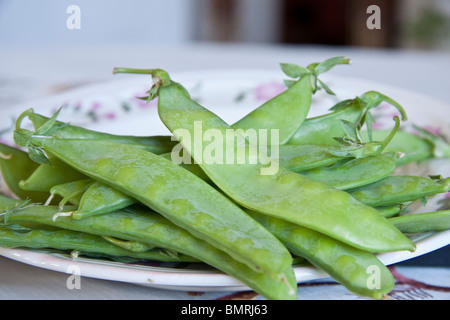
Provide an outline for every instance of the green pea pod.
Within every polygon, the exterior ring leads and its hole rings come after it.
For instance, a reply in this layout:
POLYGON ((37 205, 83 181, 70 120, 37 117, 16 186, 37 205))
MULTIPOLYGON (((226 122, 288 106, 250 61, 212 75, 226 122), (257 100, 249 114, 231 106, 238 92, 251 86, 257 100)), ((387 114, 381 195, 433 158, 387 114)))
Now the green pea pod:
POLYGON ((110 186, 98 181, 96 181, 88 187, 82 195, 77 210, 72 213, 72 217, 75 219, 82 219, 92 215, 105 214, 120 209, 124 208, 137 202, 134 198, 130 197, 110 186))
POLYGON ((379 299, 392 290, 395 283, 394 278, 387 267, 377 259, 377 257, 371 253, 358 249, 335 240, 315 231, 272 217, 254 212, 248 212, 252 216, 280 239, 289 249, 294 254, 304 258, 312 264, 324 271, 350 291, 361 296, 367 296, 375 299, 379 299), (371 278, 376 271, 377 278, 377 285, 371 284, 371 278))
POLYGON ((278 160, 283 167, 295 172, 299 172, 333 164, 343 158, 332 154, 328 151, 335 146, 328 145, 292 145, 286 144, 279 146, 279 155, 278 160))
MULTIPOLYGON (((395 135, 390 142, 385 148, 383 152, 387 153, 394 152, 398 152, 403 155, 397 159, 397 165, 403 165, 411 162, 422 161, 431 158, 433 155, 432 145, 424 139, 416 135, 410 133, 403 130, 399 130, 395 135)), ((374 140, 381 139, 388 134, 388 130, 373 130, 372 135, 374 140)), ((369 140, 367 131, 360 132, 364 140, 367 141, 369 140)))
POLYGON ((348 193, 357 200, 362 203, 371 206, 386 206, 399 204, 424 198, 430 196, 450 191, 450 178, 437 180, 418 176, 390 176, 368 185, 362 186, 354 189, 348 190, 348 193))
POLYGON ((230 256, 209 243, 191 235, 188 231, 179 227, 159 214, 146 209, 121 210, 105 215, 97 215, 78 220, 63 216, 53 219, 54 215, 59 212, 58 208, 50 206, 35 206, 37 207, 11 211, 7 217, 10 223, 38 223, 51 226, 98 235, 105 235, 127 240, 137 241, 158 247, 171 250, 195 258, 216 268, 239 280, 268 299, 292 300, 296 298, 296 293, 294 289, 296 285, 295 275, 291 266, 283 271, 283 277, 289 285, 264 273, 257 272, 234 259, 230 256))
POLYGON ((39 165, 30 159, 27 153, 17 148, 0 143, 0 165, 2 177, 10 190, 18 197, 22 199, 26 199, 28 198, 35 202, 43 202, 48 198, 49 194, 44 192, 36 192, 24 190, 19 187, 19 183, 30 176, 39 165))
MULTIPOLYGON (((241 136, 241 144, 232 146, 231 150, 221 150, 225 156, 228 152, 234 155, 244 154, 245 156, 232 164, 203 162, 203 153, 209 144, 201 145, 199 149, 193 148, 187 136, 194 136, 197 130, 196 125, 201 124, 204 131, 211 129, 218 136, 226 137, 226 132, 232 128, 216 115, 189 98, 184 88, 171 80, 167 73, 159 69, 152 72, 158 86, 158 110, 161 119, 208 176, 221 190, 243 207, 277 217, 323 233, 356 247, 373 252, 379 252, 416 249, 414 243, 406 237, 377 213, 375 209, 361 204, 344 191, 336 190, 321 182, 312 180, 284 168, 260 153, 261 162, 253 163, 244 157, 249 154, 249 143, 241 136), (356 218, 359 224, 354 224, 356 218)), ((194 144, 200 142, 194 139, 194 144)))
POLYGON ((59 204, 61 211, 68 201, 73 205, 78 206, 80 202, 82 196, 85 191, 94 181, 88 178, 89 179, 83 179, 65 183, 58 185, 54 186, 50 189, 51 197, 55 195, 61 195, 62 199, 59 204))
POLYGON ((375 207, 375 208, 382 217, 388 218, 392 217, 397 214, 403 211, 403 205, 390 205, 392 206, 387 206, 375 207))
POLYGON ((251 130, 255 130, 255 128, 265 128, 269 133, 274 129, 278 130, 280 144, 286 143, 302 124, 305 119, 310 109, 313 91, 312 82, 312 77, 306 74, 297 81, 286 90, 280 94, 269 100, 232 125, 234 129, 251 130))
POLYGON ((369 110, 380 105, 384 101, 388 102, 398 109, 402 116, 402 120, 407 120, 407 116, 402 106, 390 98, 376 91, 368 91, 359 97, 342 101, 333 106, 330 113, 306 119, 302 125, 294 135, 289 140, 286 144, 327 144, 336 145, 337 143, 333 137, 341 137, 346 134, 341 125, 340 120, 345 120, 356 124, 361 127, 369 110))
POLYGON ((391 154, 379 154, 381 155, 345 161, 343 164, 337 164, 329 166, 321 167, 306 171, 301 172, 301 174, 311 179, 321 181, 328 184, 336 189, 345 190, 369 184, 380 180, 388 176, 393 173, 396 167, 396 157, 391 154))
POLYGON ((29 142, 31 146, 40 148, 64 161, 72 167, 94 179, 109 185, 155 210, 177 224, 228 253, 236 259, 247 264, 258 271, 262 270, 277 277, 290 266, 292 259, 287 249, 272 235, 221 193, 193 174, 170 161, 152 153, 133 146, 110 141, 100 140, 48 138, 34 135, 29 142))
POLYGON ((26 179, 19 182, 19 185, 21 189, 29 191, 42 192, 49 192, 52 187, 66 183, 71 182, 78 180, 85 179, 86 177, 85 175, 74 169, 58 159, 50 156, 50 164, 43 164, 39 165, 33 173, 26 179))
MULTIPOLYGON (((58 121, 43 133, 61 138, 88 139, 101 139, 114 141, 122 143, 132 144, 136 146, 157 154, 170 152, 176 143, 175 141, 171 141, 171 136, 151 136, 147 137, 139 136, 116 135, 103 132, 100 132, 69 124, 58 121)), ((28 109, 19 116, 17 124, 20 125, 21 120, 27 117, 31 120, 36 130, 37 130, 46 124, 51 119, 36 113, 32 109, 28 109)))
POLYGON ((443 211, 429 212, 404 215, 396 217, 390 218, 389 221, 398 228, 402 232, 411 234, 432 231, 442 231, 450 229, 450 210, 445 210, 443 211))
POLYGON ((177 259, 165 253, 163 250, 157 249, 148 250, 143 252, 136 252, 124 249, 116 246, 99 236, 94 235, 81 232, 66 230, 53 230, 55 231, 43 230, 15 231, 4 227, 0 227, 0 246, 11 248, 26 247, 24 248, 40 249, 77 250, 79 254, 88 253, 96 253, 111 256, 135 258, 141 260, 150 260, 175 262, 194 262, 198 260, 184 255, 179 255, 177 259))

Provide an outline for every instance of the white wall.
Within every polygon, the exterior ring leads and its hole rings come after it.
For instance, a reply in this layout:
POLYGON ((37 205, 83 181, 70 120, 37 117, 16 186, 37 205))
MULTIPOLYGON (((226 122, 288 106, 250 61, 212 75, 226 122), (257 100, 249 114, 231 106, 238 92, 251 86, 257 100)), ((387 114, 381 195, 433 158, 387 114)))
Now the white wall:
POLYGON ((3 46, 55 46, 127 43, 150 44, 158 43, 167 44, 180 43, 189 41, 192 36, 193 22, 194 17, 192 13, 194 0, 53 0, 0 0, 0 51, 3 46), (79 6, 81 11, 81 30, 69 30, 66 25, 66 20, 70 15, 66 13, 67 7, 73 4, 79 6))

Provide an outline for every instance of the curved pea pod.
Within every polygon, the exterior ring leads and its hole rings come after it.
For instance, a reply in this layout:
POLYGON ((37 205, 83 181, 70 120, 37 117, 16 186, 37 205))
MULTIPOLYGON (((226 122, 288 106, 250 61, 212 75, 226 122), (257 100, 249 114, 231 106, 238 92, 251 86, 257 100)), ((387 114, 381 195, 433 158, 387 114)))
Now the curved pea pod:
POLYGON ((48 198, 49 194, 44 192, 36 192, 24 190, 19 187, 19 183, 30 176, 39 165, 30 159, 27 153, 17 148, 0 143, 0 165, 2 177, 6 184, 13 194, 22 199, 26 199, 28 198, 35 202, 43 202, 48 198))
POLYGON ((66 183, 88 178, 85 175, 65 164, 65 163, 54 157, 50 156, 50 164, 40 164, 28 178, 19 182, 19 187, 24 190, 39 192, 49 192, 52 187, 66 183))
POLYGON ((56 156, 77 170, 95 179, 111 186, 153 209, 200 238, 211 243, 240 261, 259 271, 263 271, 277 276, 291 264, 292 258, 288 251, 277 239, 220 192, 193 174, 170 161, 152 153, 133 146, 110 141, 100 140, 47 138, 34 135, 29 142, 32 147, 38 147, 56 156))
POLYGON ((393 289, 395 282, 394 278, 389 270, 384 264, 380 262, 376 256, 369 252, 363 251, 335 240, 322 234, 276 218, 254 212, 248 212, 252 216, 280 239, 293 254, 304 258, 312 264, 329 274, 331 277, 344 286, 350 291, 361 296, 365 296, 377 299, 381 298, 393 289), (377 273, 377 285, 370 285, 373 271, 377 273))
MULTIPOLYGON (((176 143, 177 142, 172 141, 170 136, 150 136, 146 137, 142 136, 136 136, 118 135, 100 132, 69 124, 57 121, 45 132, 45 134, 61 138, 86 139, 102 139, 131 144, 157 154, 160 154, 170 152, 176 143)), ((52 119, 36 113, 31 108, 22 113, 18 120, 19 125, 23 118, 28 117, 32 122, 36 130, 37 130, 48 123, 52 119)))
POLYGON ((298 129, 302 124, 306 117, 310 109, 313 91, 312 82, 312 77, 306 74, 293 84, 286 90, 280 94, 269 100, 232 125, 234 129, 253 130, 260 128, 266 129, 269 133, 274 129, 278 130, 280 144, 286 143, 289 139, 298 129))
MULTIPOLYGON (((377 213, 375 209, 361 204, 347 193, 333 188, 321 182, 312 180, 282 167, 275 161, 270 161, 266 155, 260 153, 258 161, 253 162, 254 158, 249 159, 250 149, 248 141, 240 133, 234 132, 241 143, 223 147, 222 154, 245 155, 233 163, 203 161, 204 148, 210 148, 210 144, 204 143, 198 149, 186 137, 195 135, 196 127, 200 122, 203 131, 211 129, 217 136, 227 137, 227 130, 233 129, 216 115, 189 98, 184 89, 180 89, 180 85, 171 81, 167 74, 160 75, 158 70, 154 76, 161 76, 159 92, 158 107, 160 118, 209 177, 223 192, 245 208, 274 216, 328 235, 356 247, 373 252, 379 252, 416 249, 414 243, 406 237, 377 213)), ((194 139, 194 144, 199 142, 194 139)))
POLYGON ((82 195, 77 209, 72 214, 73 219, 82 219, 92 215, 105 214, 120 209, 124 208, 137 202, 134 198, 130 197, 110 186, 95 180, 91 186, 90 184, 82 195))
POLYGON ((376 91, 369 91, 356 98, 342 101, 331 108, 332 112, 319 116, 306 119, 302 125, 294 135, 289 139, 288 144, 327 144, 336 145, 337 143, 333 137, 342 137, 345 133, 339 121, 343 120, 362 125, 369 110, 380 105, 384 101, 388 102, 396 108, 401 113, 403 121, 408 119, 405 111, 402 106, 392 99, 376 91))
POLYGON ((93 179, 86 178, 88 179, 83 179, 61 184, 55 186, 50 189, 51 196, 50 200, 54 195, 58 195, 62 197, 62 199, 59 204, 59 207, 62 208, 69 202, 73 205, 78 206, 80 202, 82 196, 88 187, 94 183, 93 179))
POLYGON ((176 252, 195 258, 220 270, 239 280, 268 299, 275 299, 290 300, 296 298, 296 282, 295 275, 291 267, 284 269, 281 276, 286 282, 275 279, 266 273, 255 271, 209 243, 194 236, 184 229, 179 227, 161 215, 148 209, 128 209, 116 211, 105 215, 97 215, 78 220, 63 216, 53 219, 54 215, 59 212, 58 208, 50 206, 37 206, 33 208, 27 208, 11 211, 7 217, 9 222, 16 223, 36 223, 103 236, 110 236, 126 240, 137 241, 176 252))
POLYGON ((438 180, 419 176, 390 176, 371 184, 348 190, 349 194, 361 203, 372 206, 388 206, 413 201, 426 197, 435 195, 440 193, 444 193, 450 191, 450 178, 438 180))
POLYGON ((91 254, 95 253, 115 257, 128 257, 143 260, 152 260, 174 262, 192 262, 197 260, 187 256, 181 255, 175 257, 166 253, 160 249, 153 249, 141 252, 137 252, 124 249, 112 244, 100 236, 90 234, 86 233, 68 230, 43 230, 15 231, 4 227, 0 227, 0 246, 11 248, 27 248, 40 249, 75 250, 80 254, 91 254))
POLYGON ((396 167, 396 156, 389 154, 381 154, 381 155, 350 160, 340 164, 338 163, 334 165, 316 168, 311 170, 301 172, 302 175, 311 179, 321 181, 337 189, 345 190, 369 184, 380 180, 388 176, 393 173, 396 167))
POLYGON ((450 210, 445 210, 441 211, 409 214, 391 218, 388 220, 395 226, 404 233, 408 233, 412 234, 417 233, 432 231, 442 231, 450 229, 450 210))

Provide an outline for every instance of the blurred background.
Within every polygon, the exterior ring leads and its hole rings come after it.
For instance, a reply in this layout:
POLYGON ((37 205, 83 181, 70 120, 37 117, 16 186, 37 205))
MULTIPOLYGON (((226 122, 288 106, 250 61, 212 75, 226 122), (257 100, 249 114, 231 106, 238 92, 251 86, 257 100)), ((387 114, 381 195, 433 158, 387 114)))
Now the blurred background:
POLYGON ((46 46, 108 44, 179 44, 193 42, 231 42, 293 44, 312 44, 342 46, 428 49, 450 50, 450 1, 446 0, 244 0, 136 0, 129 1, 109 0, 43 0, 39 1, 25 0, 0 0, 0 46, 4 48, 11 46, 46 46), (381 10, 381 29, 373 30, 366 28, 367 16, 366 9, 371 5, 377 5, 381 10), (80 9, 80 29, 75 32, 65 26, 68 15, 65 10, 71 5, 77 5, 80 9))

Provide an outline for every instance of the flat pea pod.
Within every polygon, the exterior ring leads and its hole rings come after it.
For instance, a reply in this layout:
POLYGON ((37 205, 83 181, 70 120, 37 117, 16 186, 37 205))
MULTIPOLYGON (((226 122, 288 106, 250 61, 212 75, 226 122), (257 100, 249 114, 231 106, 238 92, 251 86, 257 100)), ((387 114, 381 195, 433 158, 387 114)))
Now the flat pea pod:
MULTIPOLYGON (((373 252, 404 250, 414 250, 415 244, 379 215, 375 209, 361 204, 344 191, 336 190, 321 182, 312 180, 263 158, 268 165, 262 165, 261 162, 254 164, 244 158, 239 164, 217 163, 205 163, 202 157, 204 149, 195 150, 189 140, 181 136, 187 132, 194 136, 195 125, 200 122, 204 131, 211 129, 226 138, 226 132, 232 128, 216 115, 189 98, 184 88, 179 84, 172 81, 165 71, 158 69, 152 75, 159 79, 158 110, 161 119, 208 176, 223 192, 245 208, 277 217, 323 233, 359 248, 373 252), (354 224, 355 219, 360 223, 354 224)), ((223 150, 223 154, 229 153, 249 155, 248 143, 243 138, 242 145, 235 144, 232 150, 223 150)), ((209 145, 203 144, 203 149, 209 145)))
POLYGON ((52 187, 66 183, 71 182, 78 180, 85 179, 86 177, 85 175, 67 165, 63 162, 56 158, 50 156, 50 164, 40 164, 28 178, 19 182, 19 187, 24 190, 30 191, 41 192, 49 192, 52 187))
MULTIPOLYGON (((145 149, 154 153, 159 154, 170 152, 176 143, 172 141, 170 136, 139 136, 117 135, 92 130, 58 121, 54 124, 46 134, 62 138, 89 139, 96 139, 109 140, 128 144, 132 144, 138 147, 145 149)), ((28 117, 32 122, 36 130, 40 128, 48 122, 50 118, 44 116, 36 113, 31 108, 22 113, 18 119, 18 123, 19 125, 23 118, 28 117)))
POLYGON ((442 231, 450 229, 450 210, 444 210, 442 211, 430 212, 410 214, 391 218, 388 220, 402 232, 411 234, 432 231, 442 231))
POLYGON ((278 279, 276 280, 265 273, 256 272, 246 265, 235 260, 229 255, 207 242, 195 237, 184 229, 179 227, 161 215, 146 208, 144 209, 139 208, 120 210, 104 215, 97 215, 78 220, 63 216, 53 220, 54 215, 59 212, 58 208, 53 206, 37 206, 33 208, 26 208, 10 212, 7 217, 9 222, 18 224, 25 223, 36 223, 103 236, 112 236, 120 239, 137 241, 183 254, 195 258, 220 270, 239 280, 268 299, 276 299, 287 300, 296 299, 296 293, 294 289, 296 285, 295 275, 292 268, 287 268, 283 273, 288 285, 278 279))
POLYGON ((309 178, 323 182, 339 190, 346 190, 369 184, 380 180, 392 174, 396 167, 396 156, 389 154, 380 154, 380 155, 356 159, 352 159, 339 165, 339 163, 334 165, 321 167, 301 172, 302 175, 309 178))
POLYGON ((386 206, 399 204, 420 199, 426 197, 450 191, 450 178, 437 180, 425 177, 401 175, 397 176, 393 175, 371 184, 352 189, 347 191, 350 195, 360 202, 367 205, 374 206, 386 206))
POLYGON ((342 243, 315 231, 272 217, 254 212, 248 212, 258 221, 281 240, 292 253, 296 255, 304 258, 312 264, 324 271, 350 291, 361 296, 365 296, 377 299, 381 298, 393 289, 395 282, 394 278, 388 268, 373 254, 342 243), (377 286, 369 286, 371 274, 370 270, 376 270, 379 282, 377 286))
POLYGON ((280 94, 269 100, 262 105, 255 109, 237 122, 233 124, 233 128, 245 130, 262 128, 266 129, 270 133, 273 129, 278 130, 279 143, 282 144, 286 143, 302 124, 305 119, 310 109, 313 91, 311 75, 305 75, 297 81, 286 90, 280 94), (289 113, 289 117, 284 116, 289 113))
POLYGON ((177 258, 167 254, 162 250, 158 249, 154 249, 141 252, 137 252, 124 249, 112 244, 100 236, 75 231, 65 230, 41 230, 17 231, 8 229, 4 227, 0 227, 0 246, 11 248, 22 248, 45 249, 70 250, 77 250, 80 254, 87 253, 93 253, 111 256, 135 258, 141 260, 150 260, 174 262, 193 262, 198 260, 180 254, 177 258))
POLYGON ((79 202, 77 210, 73 211, 72 216, 73 219, 82 219, 92 215, 105 214, 120 209, 122 209, 137 202, 134 198, 130 197, 110 186, 98 181, 95 181, 84 191, 79 202))
POLYGON ((331 108, 332 112, 319 116, 306 119, 302 125, 294 135, 289 140, 286 144, 327 144, 336 145, 337 143, 333 137, 341 137, 346 134, 341 125, 340 120, 346 120, 350 122, 362 124, 366 114, 370 109, 379 105, 384 101, 388 102, 398 109, 402 116, 403 121, 407 119, 406 113, 402 106, 392 99, 376 91, 367 91, 359 97, 342 101, 331 108))
POLYGON ((200 238, 211 243, 257 271, 264 271, 276 277, 286 270, 287 266, 291 266, 292 258, 289 252, 277 239, 220 192, 193 174, 170 161, 152 153, 132 146, 111 141, 100 140, 48 138, 34 135, 29 143, 40 148, 64 161, 72 167, 94 179, 109 185, 153 209, 200 238))
POLYGON ((19 187, 19 183, 30 176, 39 165, 30 159, 27 153, 15 147, 0 143, 0 165, 2 177, 6 184, 13 194, 22 199, 26 199, 28 198, 36 202, 40 202, 44 201, 48 198, 49 194, 44 192, 36 192, 24 190, 19 187))

